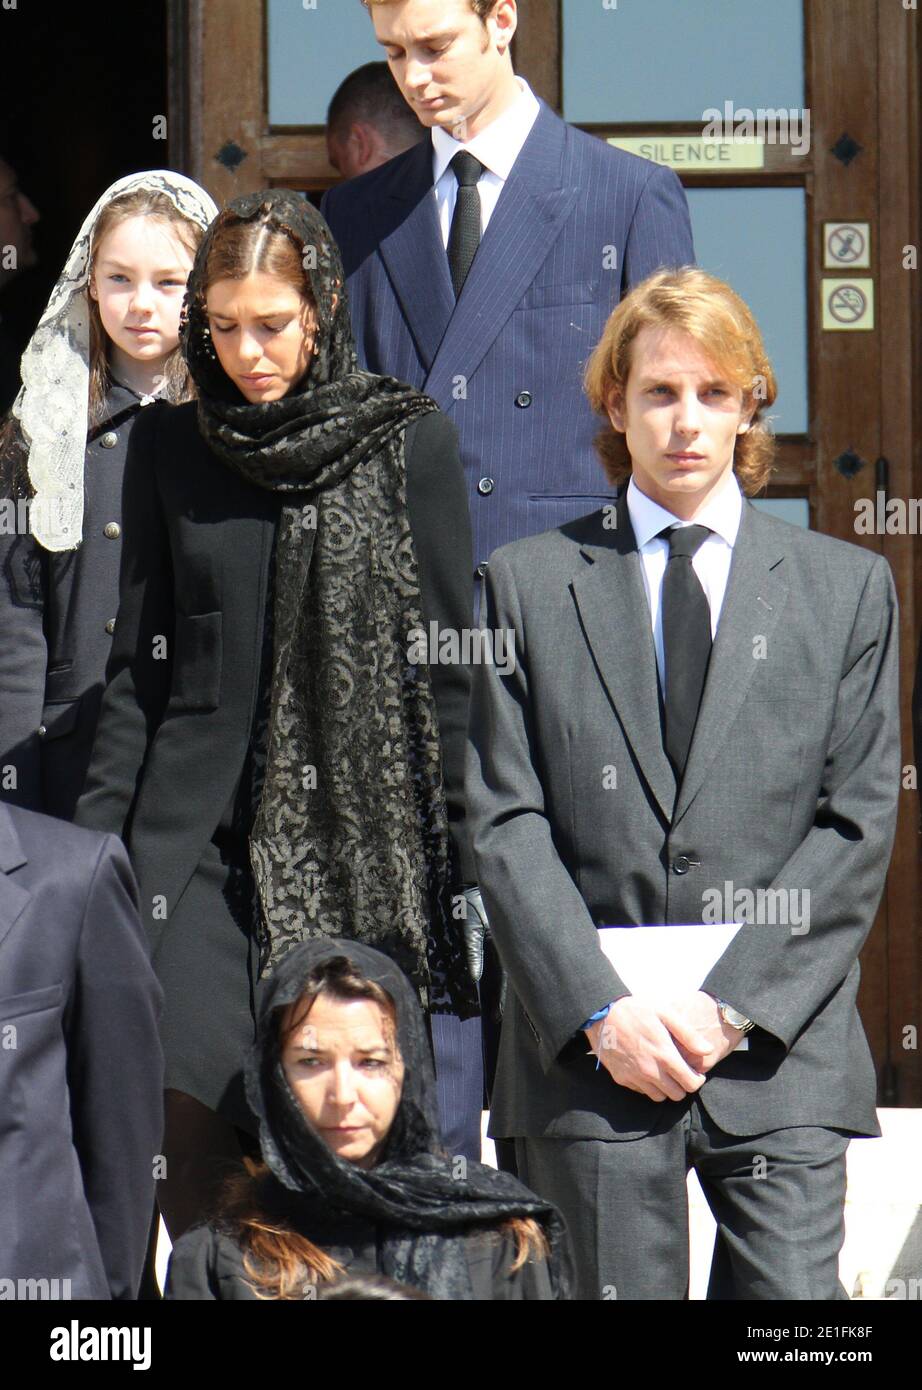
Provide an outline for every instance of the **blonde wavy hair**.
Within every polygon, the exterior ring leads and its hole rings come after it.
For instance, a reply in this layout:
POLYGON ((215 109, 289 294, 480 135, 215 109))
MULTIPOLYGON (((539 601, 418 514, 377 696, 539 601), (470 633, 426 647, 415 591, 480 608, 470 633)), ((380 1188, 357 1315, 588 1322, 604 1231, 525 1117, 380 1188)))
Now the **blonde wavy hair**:
POLYGON ((687 333, 709 357, 724 378, 742 391, 744 412, 753 411, 749 430, 736 439, 733 467, 742 491, 750 497, 767 487, 775 457, 775 439, 765 416, 777 397, 777 382, 759 329, 749 307, 726 283, 698 268, 657 271, 630 291, 613 312, 585 369, 584 388, 590 404, 606 423, 594 442, 609 482, 616 487, 631 477, 632 465, 624 434, 613 427, 605 407, 613 401, 623 401, 631 366, 632 346, 639 332, 647 326, 687 333))

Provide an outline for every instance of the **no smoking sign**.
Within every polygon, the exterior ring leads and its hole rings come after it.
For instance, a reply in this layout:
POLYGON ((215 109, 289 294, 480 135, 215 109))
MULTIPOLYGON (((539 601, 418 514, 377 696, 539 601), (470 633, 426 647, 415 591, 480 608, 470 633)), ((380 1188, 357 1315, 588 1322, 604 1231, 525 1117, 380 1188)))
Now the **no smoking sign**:
POLYGON ((868 331, 874 329, 874 280, 868 276, 847 278, 823 278, 822 283, 822 326, 825 331, 868 331))
POLYGON ((824 269, 850 268, 865 269, 870 267, 870 224, 866 222, 825 222, 824 227, 824 269))

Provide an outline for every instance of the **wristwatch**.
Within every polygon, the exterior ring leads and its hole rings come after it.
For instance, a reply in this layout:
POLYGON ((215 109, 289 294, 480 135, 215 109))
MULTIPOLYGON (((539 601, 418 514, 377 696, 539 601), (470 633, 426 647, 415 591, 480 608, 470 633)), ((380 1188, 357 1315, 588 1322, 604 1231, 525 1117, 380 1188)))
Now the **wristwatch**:
POLYGON ((747 1035, 755 1026, 753 1021, 721 999, 715 997, 721 1017, 728 1024, 739 1031, 743 1035, 747 1035))

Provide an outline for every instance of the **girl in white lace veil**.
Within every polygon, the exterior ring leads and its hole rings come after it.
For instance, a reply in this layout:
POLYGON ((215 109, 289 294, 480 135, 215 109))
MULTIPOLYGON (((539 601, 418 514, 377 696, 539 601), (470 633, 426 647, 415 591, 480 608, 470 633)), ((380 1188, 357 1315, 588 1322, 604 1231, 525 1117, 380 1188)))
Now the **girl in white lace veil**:
POLYGON ((118 579, 123 541, 122 478, 134 422, 155 393, 167 401, 181 401, 195 394, 178 349, 179 314, 195 250, 217 209, 206 192, 181 175, 164 169, 123 177, 106 190, 86 218, 22 361, 22 387, 0 434, 0 647, 0 755, 5 795, 31 809, 71 820, 86 778, 118 608, 118 579))
MULTIPOLYGON (((97 250, 105 235, 118 221, 133 216, 150 216, 168 222, 193 255, 202 233, 219 210, 205 190, 184 176, 169 170, 153 170, 120 178, 105 191, 85 219, 21 363, 22 387, 11 410, 21 451, 28 450, 27 466, 29 489, 33 495, 29 510, 31 535, 48 551, 74 550, 81 542, 84 510, 84 463, 88 429, 99 422, 105 411, 109 345, 89 289, 97 250)), ((174 402, 190 398, 193 392, 177 347, 164 366, 157 393, 174 402)))

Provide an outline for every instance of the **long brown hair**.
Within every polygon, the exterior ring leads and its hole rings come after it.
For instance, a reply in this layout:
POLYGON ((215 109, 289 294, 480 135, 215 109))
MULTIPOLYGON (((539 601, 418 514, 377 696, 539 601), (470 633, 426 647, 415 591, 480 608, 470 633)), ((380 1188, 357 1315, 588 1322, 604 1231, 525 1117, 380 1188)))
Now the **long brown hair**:
MULTIPOLYGON (((204 235, 204 229, 197 223, 183 216, 168 196, 156 190, 141 188, 114 198, 101 211, 94 226, 87 280, 94 274, 98 250, 105 236, 127 219, 142 216, 170 224, 193 257, 204 235)), ((106 400, 110 382, 108 355, 109 341, 102 324, 97 303, 86 289, 85 295, 90 317, 88 422, 90 430, 98 427, 106 416, 106 400)), ((18 419, 9 412, 0 426, 0 486, 5 497, 28 497, 32 492, 27 470, 28 450, 18 419)), ((196 392, 178 345, 165 362, 164 373, 166 379, 161 398, 175 404, 194 399, 196 392)))
POLYGON ((286 228, 260 220, 242 220, 232 208, 225 208, 212 223, 210 242, 203 269, 200 291, 203 297, 214 283, 223 279, 240 280, 253 273, 264 274, 282 280, 309 302, 313 303, 310 278, 302 257, 304 253, 294 234, 286 228))
MULTIPOLYGON (((144 217, 171 225, 193 258, 204 234, 204 229, 182 215, 168 196, 156 190, 138 189, 112 199, 101 211, 94 227, 88 277, 92 278, 95 272, 98 250, 106 236, 123 222, 135 217, 144 217)), ((109 385, 108 338, 103 327, 97 302, 87 293, 90 327, 89 382, 89 426, 96 427, 105 416, 105 404, 109 385)), ((178 345, 166 360, 164 367, 165 384, 161 397, 175 404, 193 399, 196 393, 178 345)))
MULTIPOLYGON (((327 1283, 345 1274, 345 1269, 308 1238, 296 1231, 282 1213, 271 1212, 266 1198, 269 1169, 265 1163, 244 1158, 244 1169, 226 1179, 219 1214, 221 1224, 230 1227, 242 1248, 245 1274, 257 1298, 273 1300, 303 1300, 320 1283, 327 1283)), ((272 1020, 273 1032, 267 1044, 275 1056, 279 1056, 288 1037, 302 1025, 316 999, 321 995, 338 1000, 369 999, 381 1006, 386 1022, 385 1032, 394 1062, 400 1062, 396 1033, 396 1010, 390 994, 379 984, 366 978, 352 961, 336 956, 320 965, 310 976, 298 1000, 286 1010, 277 1010, 272 1020)), ((510 1273, 517 1271, 532 1256, 547 1257, 549 1246, 539 1223, 529 1218, 511 1218, 494 1229, 513 1233, 517 1252, 510 1273)))

